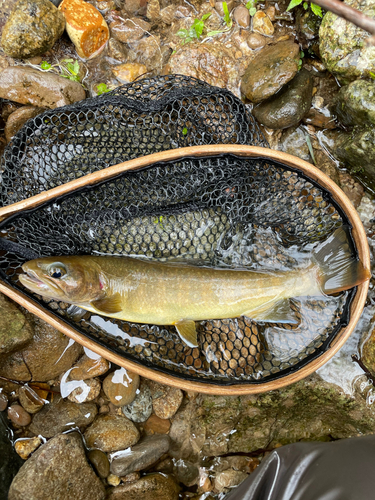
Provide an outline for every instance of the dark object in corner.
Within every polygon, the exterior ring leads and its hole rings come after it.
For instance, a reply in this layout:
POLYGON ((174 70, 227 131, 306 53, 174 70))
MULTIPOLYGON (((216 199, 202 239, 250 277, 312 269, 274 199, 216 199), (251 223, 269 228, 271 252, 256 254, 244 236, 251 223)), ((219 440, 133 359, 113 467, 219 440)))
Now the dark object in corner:
POLYGON ((15 451, 11 442, 10 437, 11 432, 7 425, 5 414, 0 411, 0 500, 7 500, 8 496, 8 490, 13 479, 24 462, 15 451))

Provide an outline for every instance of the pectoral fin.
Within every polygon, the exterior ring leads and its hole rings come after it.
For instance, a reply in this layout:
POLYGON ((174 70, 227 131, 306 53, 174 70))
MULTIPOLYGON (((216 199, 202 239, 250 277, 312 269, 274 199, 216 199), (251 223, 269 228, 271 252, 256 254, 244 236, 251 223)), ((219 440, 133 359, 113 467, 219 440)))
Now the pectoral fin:
POLYGON ((296 313, 291 307, 290 300, 288 299, 284 299, 279 301, 268 304, 261 308, 258 308, 255 310, 244 313, 243 315, 248 317, 256 321, 259 321, 273 323, 286 323, 292 325, 300 325, 300 320, 296 313))
POLYGON ((114 314, 122 311, 122 299, 120 293, 113 294, 114 295, 93 301, 89 304, 93 307, 104 314, 114 314))
POLYGON ((184 342, 190 347, 197 347, 198 345, 197 339, 197 335, 195 323, 193 320, 182 320, 174 324, 178 333, 184 342))

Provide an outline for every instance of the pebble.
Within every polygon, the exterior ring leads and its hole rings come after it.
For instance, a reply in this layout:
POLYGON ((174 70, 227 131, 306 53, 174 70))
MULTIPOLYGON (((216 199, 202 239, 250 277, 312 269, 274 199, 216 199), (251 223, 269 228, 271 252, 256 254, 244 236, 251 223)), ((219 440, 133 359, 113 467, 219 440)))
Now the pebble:
POLYGON ((144 425, 144 431, 146 435, 161 434, 166 434, 170 431, 171 424, 170 420, 162 419, 155 415, 151 415, 144 425))
POLYGON ((155 21, 159 19, 160 15, 160 5, 159 0, 148 0, 146 13, 146 17, 151 21, 155 21))
POLYGON ((107 414, 108 415, 99 415, 90 427, 85 431, 84 435, 88 448, 97 448, 104 452, 112 452, 126 449, 130 446, 132 446, 138 442, 140 435, 138 430, 130 420, 123 416, 107 414))
MULTIPOLYGON (((8 398, 6 394, 2 392, 1 392, 0 393, 0 412, 4 411, 7 407, 8 403, 8 398)), ((1 390, 0 388, 0 392, 1 390)))
POLYGON ((15 442, 14 446, 17 453, 22 459, 26 460, 42 443, 42 441, 40 437, 34 437, 32 438, 27 438, 19 439, 15 442))
POLYGON ((132 18, 125 20, 117 16, 109 25, 111 32, 115 38, 119 41, 123 43, 131 43, 141 39, 141 38, 151 30, 151 24, 139 18, 132 18))
POLYGON ((248 45, 251 49, 256 50, 262 48, 266 45, 266 38, 258 33, 252 33, 247 37, 246 41, 248 45))
POLYGON ((239 5, 241 6, 236 7, 233 14, 233 18, 236 23, 241 27, 247 29, 245 28, 249 28, 251 19, 249 11, 244 5, 239 5))
POLYGON ((145 475, 140 479, 138 481, 118 486, 109 491, 106 500, 169 500, 178 500, 179 496, 179 487, 171 476, 166 476, 159 473, 145 475))
POLYGON ((72 368, 69 375, 68 380, 85 380, 97 377, 106 373, 110 369, 110 364, 107 360, 100 356, 96 358, 91 358, 84 354, 72 368))
POLYGON ((125 83, 129 83, 133 81, 139 77, 147 72, 147 68, 145 65, 136 63, 127 63, 112 67, 112 71, 114 75, 120 82, 125 83))
POLYGON ((274 32, 274 27, 271 21, 267 15, 262 11, 258 10, 253 17, 253 31, 265 36, 272 36, 274 32))
POLYGON ((153 409, 156 416, 162 419, 169 419, 173 417, 177 411, 181 404, 183 399, 183 394, 181 390, 177 388, 166 386, 153 381, 148 382, 151 392, 153 409))
POLYGON ((220 493, 227 489, 232 488, 238 485, 245 479, 249 476, 245 473, 240 471, 232 470, 234 469, 230 469, 224 471, 217 474, 214 481, 214 488, 216 493, 220 493))
POLYGON ((127 58, 127 50, 126 46, 114 38, 110 37, 107 47, 107 52, 109 57, 115 60, 120 62, 124 62, 127 58))
POLYGON ((142 380, 140 386, 139 390, 133 402, 129 405, 123 406, 122 410, 124 415, 128 418, 134 422, 138 423, 145 422, 151 416, 152 410, 152 398, 150 389, 145 381, 142 380))
POLYGON ((8 417, 15 426, 20 427, 24 427, 30 424, 31 420, 31 417, 21 405, 17 404, 16 404, 9 407, 7 412, 8 416, 8 417))
POLYGON ((271 22, 273 22, 277 19, 275 17, 276 13, 276 9, 274 5, 270 5, 270 6, 266 8, 265 13, 269 18, 271 22))
POLYGON ((20 108, 12 113, 9 117, 5 126, 5 130, 4 131, 8 143, 12 138, 21 128, 28 120, 35 117, 44 111, 44 109, 31 106, 26 106, 20 108))
POLYGON ((149 467, 155 463, 161 458, 163 454, 167 453, 169 449, 170 441, 169 437, 165 435, 157 435, 153 436, 147 436, 129 450, 122 450, 110 455, 109 459, 111 463, 110 468, 111 472, 119 476, 124 476, 130 473, 143 470, 149 467))
POLYGON ((188 487, 192 487, 198 483, 200 478, 200 472, 198 466, 188 461, 180 459, 175 461, 174 468, 174 474, 178 481, 188 487))
POLYGON ((125 476, 121 477, 121 481, 124 483, 128 483, 138 481, 136 480, 140 479, 140 473, 138 472, 133 472, 129 474, 128 474, 125 476))
POLYGON ((118 486, 121 482, 121 478, 113 474, 109 474, 107 478, 107 481, 110 486, 118 486))
POLYGON ((105 479, 110 473, 110 466, 108 458, 106 454, 100 450, 95 449, 88 452, 88 458, 97 473, 99 477, 105 479))
POLYGON ((35 414, 43 408, 45 401, 31 388, 26 385, 19 388, 19 400, 22 406, 27 412, 31 414, 35 414))
POLYGON ((75 403, 82 403, 91 401, 98 397, 100 393, 101 389, 101 384, 100 380, 96 378, 92 378, 85 381, 74 381, 79 384, 74 390, 66 397, 71 401, 75 403))
POLYGON ((116 406, 122 406, 130 404, 134 401, 140 383, 140 379, 138 375, 123 368, 120 368, 106 376, 103 382, 103 390, 110 402, 116 406))

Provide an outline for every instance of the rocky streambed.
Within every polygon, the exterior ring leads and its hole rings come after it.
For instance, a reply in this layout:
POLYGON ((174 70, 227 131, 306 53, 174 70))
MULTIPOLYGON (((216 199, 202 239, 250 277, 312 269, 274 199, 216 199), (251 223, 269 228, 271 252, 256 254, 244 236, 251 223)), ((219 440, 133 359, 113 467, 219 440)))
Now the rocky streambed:
MULTIPOLYGON (((145 379, 111 363, 79 345, 6 298, 0 295, 0 498, 12 500, 77 499, 219 499, 246 478, 274 448, 302 440, 328 441, 375 432, 374 385, 375 370, 374 295, 372 281, 365 310, 353 335, 337 355, 312 376, 286 388, 259 395, 237 397, 211 396, 171 388, 145 379)), ((74 25, 69 8, 57 10, 49 0, 3 0, 0 4, 1 51, 0 55, 1 151, 27 120, 45 111, 103 93, 140 78, 176 73, 192 76, 227 89, 243 99, 255 117, 271 147, 313 162, 342 188, 357 209, 364 224, 372 253, 375 242, 374 164, 375 48, 365 45, 366 33, 329 13, 322 18, 301 5, 287 12, 287 2, 237 2, 145 0, 106 0, 74 5, 82 26, 90 18, 100 34, 87 36, 91 43, 84 45, 76 27, 70 40, 63 26, 74 25), (99 53, 90 58, 83 56, 99 46, 99 53)), ((373 16, 374 1, 347 2, 373 16)))

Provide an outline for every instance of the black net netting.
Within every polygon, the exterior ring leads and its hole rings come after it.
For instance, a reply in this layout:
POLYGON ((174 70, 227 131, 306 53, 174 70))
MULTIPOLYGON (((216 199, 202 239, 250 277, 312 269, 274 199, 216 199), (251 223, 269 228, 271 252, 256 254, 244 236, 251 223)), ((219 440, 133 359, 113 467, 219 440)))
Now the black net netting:
MULTIPOLYGON (((227 154, 214 157, 190 158, 154 164, 141 170, 127 172, 96 185, 79 189, 29 211, 16 214, 1 224, 0 276, 4 281, 33 298, 41 308, 50 311, 82 334, 127 359, 182 378, 219 384, 261 383, 297 370, 325 351, 337 333, 348 320, 348 309, 354 290, 332 297, 300 297, 291 304, 301 321, 297 327, 254 322, 245 317, 206 321, 197 324, 199 347, 191 349, 181 341, 174 327, 136 324, 75 310, 69 304, 47 300, 25 291, 18 279, 22 264, 35 256, 68 255, 128 255, 165 261, 170 260, 223 267, 289 271, 309 257, 312 248, 348 220, 326 191, 297 171, 268 158, 248 159, 227 154)), ((263 144, 261 135, 243 104, 230 93, 184 77, 168 77, 143 81, 119 89, 108 95, 42 114, 30 122, 16 136, 4 154, 2 201, 7 205, 97 169, 162 149, 215 142, 263 144)))

